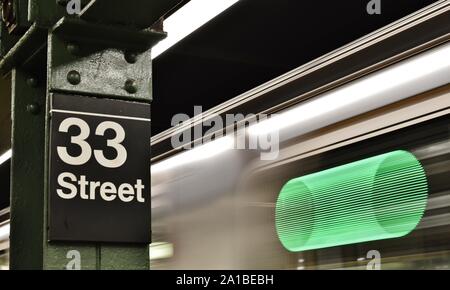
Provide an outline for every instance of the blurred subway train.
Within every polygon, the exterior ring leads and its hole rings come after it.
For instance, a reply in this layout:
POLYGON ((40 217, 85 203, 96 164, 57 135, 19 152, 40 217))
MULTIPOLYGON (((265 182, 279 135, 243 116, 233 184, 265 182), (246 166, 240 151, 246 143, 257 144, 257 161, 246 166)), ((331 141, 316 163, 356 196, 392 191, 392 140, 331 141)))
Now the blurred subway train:
POLYGON ((443 1, 413 14, 239 96, 152 138, 152 174, 151 178, 152 236, 150 255, 152 269, 366 269, 378 258, 382 269, 450 269, 450 18, 448 1, 443 1), (225 128, 214 131, 203 126, 214 118, 237 114, 244 117, 225 128), (173 148, 173 137, 202 129, 202 137, 173 148), (252 139, 276 141, 271 148, 237 146, 239 140, 248 145, 252 139), (276 152, 275 158, 262 158, 265 154, 276 152))

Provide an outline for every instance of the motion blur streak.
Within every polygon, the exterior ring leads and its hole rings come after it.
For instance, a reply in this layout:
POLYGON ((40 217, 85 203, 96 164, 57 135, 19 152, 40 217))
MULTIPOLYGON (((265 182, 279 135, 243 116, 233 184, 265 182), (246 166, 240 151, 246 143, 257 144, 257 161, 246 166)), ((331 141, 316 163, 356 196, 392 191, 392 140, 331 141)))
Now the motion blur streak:
POLYGON ((173 256, 173 245, 169 243, 152 243, 150 246, 150 251, 149 249, 150 255, 150 260, 157 260, 162 259, 169 258, 173 256))
POLYGON ((239 0, 222 0, 218 1, 204 0, 192 0, 178 10, 164 21, 164 28, 168 33, 168 37, 155 46, 152 50, 152 57, 153 59, 157 57, 165 51, 199 28, 237 2, 239 0))
POLYGON ((225 151, 230 150, 234 147, 234 138, 230 136, 226 136, 195 148, 191 150, 181 153, 175 156, 151 166, 152 173, 164 171, 179 166, 189 163, 206 159, 210 158, 221 153, 225 151))
POLYGON ((0 241, 6 240, 9 239, 10 229, 10 225, 8 222, 7 224, 1 225, 0 228, 0 241))
POLYGON ((2 164, 11 158, 12 154, 12 150, 11 149, 9 150, 2 155, 0 157, 0 165, 2 164))
MULTIPOLYGON (((369 111, 401 100, 423 92, 446 84, 450 82, 450 44, 446 44, 402 62, 331 91, 298 106, 281 113, 268 120, 255 124, 249 128, 249 135, 260 135, 267 134, 273 131, 284 129, 300 123, 306 123, 291 129, 288 136, 284 135, 287 139, 293 134, 298 135, 312 131, 319 126, 323 127, 369 111)), ((280 141, 284 137, 280 134, 280 141)))
MULTIPOLYGON (((383 269, 450 269, 450 156, 450 46, 447 42, 309 100, 255 125, 253 133, 263 134, 273 129, 280 130, 280 158, 272 161, 261 161, 258 150, 230 150, 220 146, 206 150, 208 144, 161 161, 152 172, 152 239, 154 243, 171 244, 174 253, 150 261, 153 269, 366 269, 368 259, 362 259, 371 250, 379 250, 383 258, 383 269), (290 180, 397 150, 410 151, 422 165, 429 186, 428 199, 423 217, 415 229, 407 235, 390 239, 367 241, 293 253, 285 249, 276 234, 275 205, 281 188, 290 180)), ((392 204, 383 204, 379 211, 392 212, 392 204)), ((400 190, 407 190, 407 186, 399 181, 400 190)), ((291 81, 286 86, 297 85, 291 81)))

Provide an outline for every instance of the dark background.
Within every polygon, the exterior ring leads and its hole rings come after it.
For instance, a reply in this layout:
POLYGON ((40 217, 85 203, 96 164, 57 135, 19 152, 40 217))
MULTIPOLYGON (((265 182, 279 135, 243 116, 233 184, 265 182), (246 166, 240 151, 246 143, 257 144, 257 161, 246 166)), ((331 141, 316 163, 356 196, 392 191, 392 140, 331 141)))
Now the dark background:
MULTIPOLYGON (((50 194, 49 217, 50 223, 49 236, 51 241, 80 241, 150 243, 150 166, 142 160, 150 160, 150 149, 147 142, 150 138, 149 122, 107 117, 79 115, 53 112, 51 121, 50 166, 50 194), (121 125, 126 133, 125 139, 121 144, 127 149, 127 160, 123 165, 117 168, 106 168, 99 164, 93 154, 87 164, 76 166, 67 164, 59 158, 56 147, 61 146, 67 147, 68 153, 73 156, 78 156, 81 152, 81 148, 71 142, 71 137, 80 135, 80 129, 75 126, 70 127, 67 133, 61 133, 58 129, 62 121, 69 117, 80 118, 90 125, 90 135, 86 140, 93 150, 102 150, 106 158, 113 159, 118 155, 114 148, 108 148, 107 141, 117 137, 112 130, 106 130, 104 136, 96 136, 95 131, 98 125, 105 121, 112 121, 121 125), (63 172, 73 173, 79 181, 80 175, 86 176, 86 181, 112 182, 117 188, 124 183, 128 183, 134 187, 137 179, 141 179, 145 189, 143 190, 145 203, 136 202, 136 194, 133 201, 126 203, 121 201, 118 196, 114 201, 109 202, 102 200, 97 187, 95 200, 82 200, 78 194, 74 199, 64 200, 57 195, 56 190, 61 187, 57 184, 57 177, 63 172)), ((149 115, 149 105, 116 100, 111 100, 58 94, 53 96, 53 109, 69 110, 144 118, 149 115)), ((88 185, 85 193, 90 194, 88 185)), ((79 188, 78 184, 69 182, 79 188)), ((62 190, 67 193, 67 189, 62 190)))
POLYGON ((249 90, 259 85, 393 22, 436 1, 432 0, 381 0, 382 10, 380 15, 369 15, 365 8, 369 0, 321 1, 277 0, 241 0, 233 6, 154 60, 154 99, 152 105, 152 134, 154 135, 169 128, 172 116, 178 113, 185 113, 192 117, 194 105, 200 105, 206 110, 249 90))
MULTIPOLYGON (((194 105, 201 105, 206 110, 295 68, 359 38, 420 9, 437 0, 382 0, 382 15, 367 15, 366 6, 369 0, 322 1, 292 0, 241 0, 235 5, 171 48, 154 60, 153 71, 154 99, 152 105, 152 135, 169 128, 172 116, 177 113, 185 113, 192 116, 194 105)), ((0 208, 9 206, 9 177, 10 163, 0 164, 0 208)), ((9 133, 10 123, 9 98, 2 99, 8 99, 6 103, 1 103, 0 119, 9 133)), ((3 151, 10 147, 8 136, 3 142, 3 151)))

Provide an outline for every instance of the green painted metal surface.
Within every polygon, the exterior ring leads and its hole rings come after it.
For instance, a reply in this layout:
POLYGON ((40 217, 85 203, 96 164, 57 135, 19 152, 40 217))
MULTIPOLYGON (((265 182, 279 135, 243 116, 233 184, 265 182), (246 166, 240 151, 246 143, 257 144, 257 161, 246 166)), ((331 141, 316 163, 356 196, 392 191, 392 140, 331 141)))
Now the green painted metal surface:
POLYGON ((107 270, 126 270, 130 269, 137 270, 146 270, 150 269, 149 252, 149 245, 109 245, 105 244, 100 247, 100 269, 107 270))
POLYGON ((0 137, 1 135, 0 142, 0 155, 4 154, 7 151, 11 148, 11 96, 11 78, 9 77, 7 78, 0 78, 0 137))
POLYGON ((319 172, 291 180, 285 184, 280 193, 276 206, 276 229, 279 238, 284 247, 290 251, 296 252, 384 239, 396 238, 404 236, 411 232, 421 220, 426 207, 428 192, 427 179, 423 168, 414 155, 406 151, 395 151, 319 172))
POLYGON ((53 92, 62 92, 69 94, 133 100, 141 102, 151 102, 151 66, 150 47, 165 36, 163 32, 137 30, 147 27, 162 16, 176 1, 95 1, 83 11, 83 23, 67 17, 65 7, 52 0, 29 0, 27 13, 30 27, 24 34, 14 38, 6 33, 4 24, 1 31, 1 52, 0 71, 5 74, 13 69, 12 86, 12 144, 13 154, 11 172, 11 269, 81 269, 85 270, 102 269, 131 269, 136 270, 149 269, 149 245, 49 242, 47 236, 48 216, 48 162, 49 126, 50 120, 49 101, 53 92), (78 84, 71 83, 67 76, 70 71, 76 71, 82 77, 78 84), (132 82, 137 88, 128 88, 132 82), (38 82, 29 82, 32 77, 38 82), (131 59, 127 53, 134 54, 131 59))
MULTIPOLYGON (((8 51, 0 61, 0 73, 6 74, 10 71, 15 67, 19 67, 24 65, 32 59, 34 55, 38 53, 38 51, 46 47, 46 39, 48 32, 34 24, 27 31, 8 51)), ((3 36, 2 41, 3 43, 3 36)))
POLYGON ((121 0, 93 0, 88 5, 85 11, 84 10, 80 18, 90 21, 98 21, 109 24, 129 25, 140 29, 149 27, 175 6, 183 0, 129 0, 125 1, 121 0), (108 10, 108 14, 104 12, 108 10))
POLYGON ((44 210, 45 158, 45 101, 46 97, 45 86, 45 80, 40 79, 41 85, 33 88, 27 84, 27 79, 33 76, 20 69, 15 69, 12 74, 12 146, 13 154, 11 162, 11 222, 10 245, 10 269, 41 269, 43 265, 44 210), (37 114, 30 113, 26 108, 31 104, 36 104, 41 108, 37 114))
POLYGON ((111 98, 117 98, 133 100, 151 101, 151 57, 150 50, 139 54, 136 62, 131 64, 126 61, 124 50, 107 48, 80 43, 75 44, 79 47, 79 52, 75 54, 70 52, 67 46, 72 42, 63 40, 59 37, 53 34, 49 36, 49 48, 48 52, 50 80, 49 85, 49 90, 75 94, 96 95, 111 98), (67 78, 68 74, 72 71, 79 73, 81 77, 80 83, 76 85, 71 84, 67 78), (132 80, 136 83, 137 91, 131 93, 126 90, 126 84, 127 80, 132 80))

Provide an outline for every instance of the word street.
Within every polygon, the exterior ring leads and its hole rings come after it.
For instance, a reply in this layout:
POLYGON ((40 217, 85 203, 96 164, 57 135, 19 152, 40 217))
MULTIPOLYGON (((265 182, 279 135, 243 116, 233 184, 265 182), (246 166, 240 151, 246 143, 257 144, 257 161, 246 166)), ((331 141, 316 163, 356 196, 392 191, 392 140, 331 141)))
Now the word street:
POLYGON ((95 200, 98 195, 105 201, 109 202, 113 201, 117 198, 123 202, 127 203, 135 200, 140 203, 144 203, 145 199, 143 195, 144 186, 141 179, 138 179, 134 185, 124 183, 117 186, 114 183, 110 182, 87 181, 86 176, 82 175, 78 178, 73 173, 63 172, 58 177, 57 181, 59 186, 64 189, 58 188, 57 191, 57 195, 63 199, 74 199, 78 194, 82 200, 95 200))

